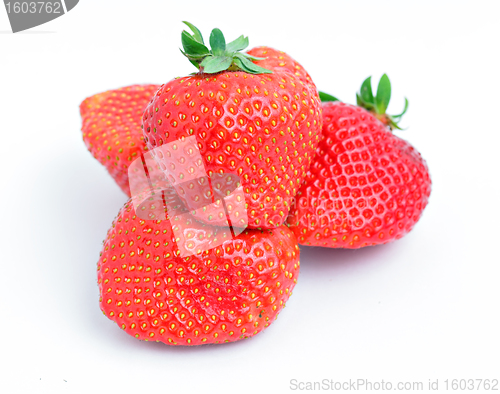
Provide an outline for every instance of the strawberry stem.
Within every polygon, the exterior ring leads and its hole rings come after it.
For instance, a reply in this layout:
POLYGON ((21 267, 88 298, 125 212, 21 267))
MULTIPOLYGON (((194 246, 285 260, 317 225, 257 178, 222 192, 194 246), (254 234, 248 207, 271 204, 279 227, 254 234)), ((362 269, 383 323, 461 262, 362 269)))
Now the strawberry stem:
POLYGON ((360 90, 356 95, 357 105, 375 114, 378 119, 388 126, 391 130, 395 128, 401 130, 398 124, 402 117, 406 112, 408 108, 408 101, 405 97, 405 106, 403 112, 397 115, 389 115, 386 113, 391 97, 391 84, 388 77, 385 73, 381 78, 378 85, 376 97, 373 95, 371 83, 371 77, 366 78, 362 84, 360 90))
POLYGON ((188 22, 183 21, 190 29, 192 34, 184 30, 181 35, 181 40, 183 48, 181 51, 189 60, 201 73, 212 74, 228 70, 233 71, 241 71, 253 74, 260 74, 271 73, 273 72, 255 64, 252 60, 263 60, 264 58, 256 57, 240 52, 249 46, 249 38, 242 35, 230 43, 226 44, 225 38, 220 29, 216 28, 212 30, 209 41, 210 45, 210 49, 205 45, 202 34, 195 26, 188 22))

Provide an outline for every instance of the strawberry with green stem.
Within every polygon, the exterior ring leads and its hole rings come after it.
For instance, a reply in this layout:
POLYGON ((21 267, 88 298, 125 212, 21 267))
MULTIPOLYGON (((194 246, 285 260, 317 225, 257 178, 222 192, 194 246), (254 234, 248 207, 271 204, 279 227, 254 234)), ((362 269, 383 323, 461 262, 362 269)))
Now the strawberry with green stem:
POLYGON ((389 79, 385 74, 379 84, 376 97, 372 94, 370 78, 365 80, 357 96, 359 105, 344 104, 328 94, 321 94, 323 101, 323 138, 318 147, 314 161, 298 193, 287 222, 301 244, 337 248, 355 248, 386 243, 400 238, 409 232, 419 219, 428 202, 431 189, 431 181, 426 163, 420 154, 411 144, 391 133, 391 128, 400 128, 397 124, 409 106, 405 99, 405 109, 400 115, 390 116, 385 113, 390 100, 391 90, 389 79))
MULTIPOLYGON (((293 199, 306 174, 320 138, 321 122, 321 104, 314 84, 303 67, 284 53, 265 47, 257 48, 245 54, 241 52, 248 44, 248 38, 242 36, 227 44, 221 31, 215 28, 210 35, 211 50, 207 47, 198 29, 187 23, 193 33, 183 31, 182 35, 183 53, 198 70, 197 74, 175 79, 161 86, 144 113, 143 120, 144 138, 150 150, 179 139, 195 136, 208 175, 234 173, 240 177, 244 193, 250 228, 277 228, 286 220, 293 199)), ((198 203, 204 205, 212 204, 212 196, 199 194, 198 203)))

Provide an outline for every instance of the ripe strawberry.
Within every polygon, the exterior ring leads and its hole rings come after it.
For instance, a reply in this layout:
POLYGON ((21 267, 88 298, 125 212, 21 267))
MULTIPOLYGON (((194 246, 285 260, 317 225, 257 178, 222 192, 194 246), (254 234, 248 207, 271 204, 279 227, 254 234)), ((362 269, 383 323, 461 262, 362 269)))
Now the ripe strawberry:
POLYGON ((82 125, 83 139, 88 149, 99 162, 104 165, 123 191, 130 196, 127 168, 133 160, 137 158, 139 153, 147 149, 145 144, 141 128, 141 120, 143 112, 147 104, 158 89, 160 85, 134 85, 97 94, 86 99, 80 104, 80 111, 82 119, 82 125))
POLYGON ((207 250, 200 254, 181 257, 183 248, 195 251, 202 242, 215 242, 217 237, 224 237, 220 227, 207 226, 187 218, 182 224, 175 220, 143 220, 137 217, 130 200, 122 208, 107 235, 98 265, 98 280, 101 297, 100 305, 103 312, 129 334, 144 340, 154 340, 173 345, 193 345, 230 342, 255 335, 271 324, 285 305, 296 283, 299 272, 299 251, 295 236, 286 226, 271 230, 247 230, 234 239, 228 238, 213 249, 207 244, 207 250), (182 226, 181 239, 173 232, 182 226))
MULTIPOLYGON (((355 248, 386 243, 400 238, 410 231, 419 219, 428 201, 431 189, 431 181, 426 163, 412 145, 392 134, 391 128, 399 128, 396 122, 406 112, 408 101, 402 114, 395 116, 384 114, 390 99, 390 82, 385 74, 380 81, 376 98, 372 94, 370 77, 365 81, 358 96, 358 104, 368 109, 336 101, 323 103, 323 138, 317 149, 317 155, 297 196, 287 222, 301 244, 339 248, 355 248)), ((321 94, 323 100, 335 99, 331 96, 321 94)))
MULTIPOLYGON (((321 105, 315 86, 301 66, 287 55, 268 48, 257 48, 247 54, 239 52, 248 45, 248 39, 242 36, 226 45, 224 37, 219 29, 213 29, 210 39, 211 51, 205 46, 201 35, 195 27, 189 24, 193 34, 182 32, 183 53, 201 70, 197 74, 172 80, 161 86, 153 100, 148 106, 143 116, 143 131, 148 148, 153 149, 167 143, 195 135, 208 175, 234 173, 240 177, 245 196, 249 228, 277 228, 285 221, 292 201, 306 174, 318 143, 321 126, 321 105), (269 55, 268 59, 263 60, 251 54, 269 55)), ((207 196, 202 205, 212 202, 211 196, 207 196)))

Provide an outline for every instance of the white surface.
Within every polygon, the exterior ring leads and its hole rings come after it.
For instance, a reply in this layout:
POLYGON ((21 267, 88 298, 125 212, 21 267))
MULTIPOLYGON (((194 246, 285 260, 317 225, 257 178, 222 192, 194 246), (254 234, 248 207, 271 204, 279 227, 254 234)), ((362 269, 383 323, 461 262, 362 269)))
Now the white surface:
MULTIPOLYGON (((266 392, 289 392, 291 378, 300 381, 366 379, 374 381, 424 381, 440 378, 440 389, 444 389, 444 379, 500 379, 500 333, 499 184, 499 38, 499 2, 385 2, 338 1, 318 2, 223 2, 212 8, 205 2, 83 0, 67 15, 22 34, 0 34, 1 182, 1 225, 0 326, 1 348, 0 393, 94 393, 266 392), (393 83, 392 114, 402 109, 404 95, 410 99, 410 109, 402 124, 410 129, 397 133, 420 149, 431 170, 433 189, 429 206, 411 234, 391 245, 355 251, 302 248, 300 277, 294 293, 278 320, 267 330, 253 339, 226 345, 180 348, 138 341, 123 332, 99 311, 95 269, 103 238, 125 197, 102 167, 87 152, 81 138, 78 105, 88 95, 132 83, 163 82, 194 70, 178 51, 183 19, 193 22, 207 35, 212 27, 219 26, 230 40, 243 33, 250 36, 251 46, 266 44, 288 52, 306 67, 319 87, 349 102, 365 76, 388 73, 393 83)), ((0 31, 10 30, 6 13, 0 8, 0 31)))

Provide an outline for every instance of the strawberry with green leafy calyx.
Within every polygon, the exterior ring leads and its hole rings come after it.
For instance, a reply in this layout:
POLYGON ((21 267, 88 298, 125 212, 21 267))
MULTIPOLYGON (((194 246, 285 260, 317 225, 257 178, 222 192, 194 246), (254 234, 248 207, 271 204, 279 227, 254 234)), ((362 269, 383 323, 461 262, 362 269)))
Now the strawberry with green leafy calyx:
MULTIPOLYGON (((169 142, 195 136, 207 175, 233 173, 239 176, 244 193, 250 228, 277 228, 286 220, 293 199, 306 174, 320 138, 321 122, 321 103, 315 86, 304 68, 284 53, 266 47, 256 48, 245 54, 241 52, 248 46, 248 38, 242 36, 227 44, 220 29, 212 29, 208 47, 198 29, 186 22, 192 33, 183 30, 181 51, 198 70, 195 74, 175 79, 161 86, 144 113, 143 120, 144 137, 150 151, 169 142)), ((188 201, 184 201, 190 210, 213 203, 213 197, 207 193, 196 201, 196 207, 192 207, 188 201)))
POLYGON ((377 90, 377 97, 372 96, 369 77, 363 84, 358 99, 366 108, 341 102, 333 96, 322 94, 323 104, 323 138, 317 149, 316 156, 298 193, 287 222, 301 244, 337 248, 356 248, 387 243, 400 238, 409 232, 419 220, 428 202, 431 190, 431 180, 426 162, 415 148, 406 141, 392 134, 391 128, 400 128, 396 123, 407 110, 408 100, 402 114, 393 117, 385 114, 390 98, 390 81, 384 74, 377 90))

